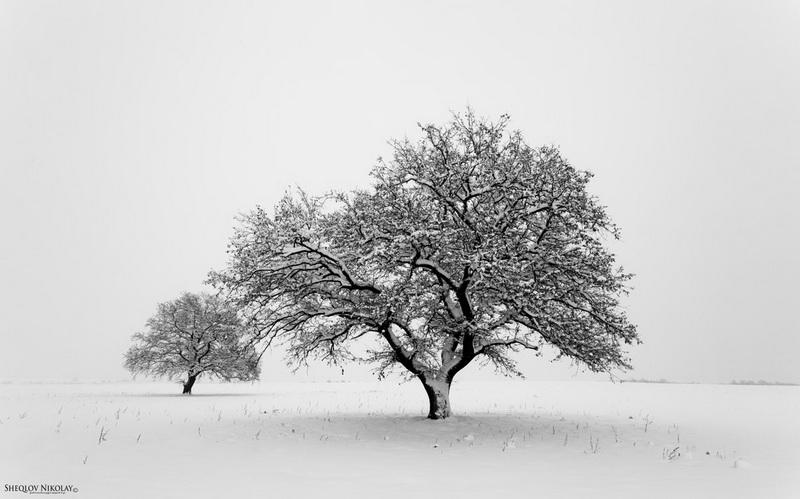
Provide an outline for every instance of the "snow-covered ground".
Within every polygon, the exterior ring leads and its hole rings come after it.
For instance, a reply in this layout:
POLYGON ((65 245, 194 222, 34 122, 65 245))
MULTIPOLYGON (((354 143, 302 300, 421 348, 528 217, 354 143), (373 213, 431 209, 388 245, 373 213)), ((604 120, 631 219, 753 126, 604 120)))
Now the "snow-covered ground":
POLYGON ((197 383, 193 397, 178 396, 179 385, 165 383, 73 384, 0 384, 0 496, 24 496, 23 492, 5 492, 5 484, 71 484, 80 490, 74 497, 99 498, 373 497, 378 498, 470 497, 775 498, 800 497, 800 387, 561 382, 504 381, 455 383, 451 399, 456 416, 446 421, 426 421, 424 393, 418 383, 292 383, 222 384, 197 383))

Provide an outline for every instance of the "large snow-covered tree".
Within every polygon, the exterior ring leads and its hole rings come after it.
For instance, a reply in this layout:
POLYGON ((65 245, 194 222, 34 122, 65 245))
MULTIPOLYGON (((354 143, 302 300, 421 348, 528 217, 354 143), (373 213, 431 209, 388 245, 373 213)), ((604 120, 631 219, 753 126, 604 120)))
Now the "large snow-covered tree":
POLYGON ((147 321, 145 331, 133 334, 134 343, 125 355, 125 367, 135 374, 144 374, 172 378, 187 376, 183 386, 183 394, 190 394, 195 381, 202 375, 223 379, 247 381, 259 379, 259 356, 247 331, 233 306, 213 295, 185 293, 175 300, 159 304, 156 314, 147 321))
POLYGON ((617 238, 619 232, 595 197, 586 192, 591 174, 573 168, 554 147, 530 147, 519 132, 507 130, 507 115, 492 123, 466 111, 442 126, 421 126, 421 140, 393 141, 393 158, 379 161, 372 171, 373 188, 312 198, 303 193, 285 196, 271 215, 259 207, 243 217, 230 245, 231 260, 226 271, 212 274, 212 281, 227 288, 257 319, 261 338, 283 340, 293 360, 301 364, 311 356, 334 361, 357 359, 373 362, 380 376, 396 365, 421 381, 429 400, 429 417, 435 419, 450 416, 449 390, 454 377, 475 359, 483 359, 507 374, 519 374, 512 353, 524 349, 540 352, 543 344, 597 372, 629 367, 622 346, 639 340, 619 303, 631 276, 615 265, 615 257, 604 247, 604 237, 617 238), (366 353, 355 350, 353 340, 371 336, 379 341, 366 353))

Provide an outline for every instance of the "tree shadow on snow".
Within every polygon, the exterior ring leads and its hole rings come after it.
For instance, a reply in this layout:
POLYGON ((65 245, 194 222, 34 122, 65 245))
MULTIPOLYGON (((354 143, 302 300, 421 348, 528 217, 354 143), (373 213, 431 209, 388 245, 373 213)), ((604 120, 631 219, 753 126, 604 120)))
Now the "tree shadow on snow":
POLYGON ((159 398, 178 398, 189 399, 213 397, 255 397, 268 394, 254 393, 199 393, 190 395, 186 395, 179 393, 122 393, 109 396, 128 397, 159 398))

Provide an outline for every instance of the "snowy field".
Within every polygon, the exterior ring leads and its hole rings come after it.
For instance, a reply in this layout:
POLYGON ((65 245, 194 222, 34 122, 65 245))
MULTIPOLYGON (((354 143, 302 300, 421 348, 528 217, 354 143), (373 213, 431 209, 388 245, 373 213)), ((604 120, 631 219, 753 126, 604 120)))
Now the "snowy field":
POLYGON ((800 387, 515 381, 455 383, 451 399, 456 416, 446 421, 425 420, 426 399, 418 383, 386 383, 319 383, 197 384, 193 397, 178 396, 179 385, 164 383, 76 384, 0 384, 0 497, 23 497, 22 492, 5 492, 4 484, 70 484, 80 489, 74 497, 99 498, 373 497, 378 498, 474 497, 755 498, 800 498, 800 387))

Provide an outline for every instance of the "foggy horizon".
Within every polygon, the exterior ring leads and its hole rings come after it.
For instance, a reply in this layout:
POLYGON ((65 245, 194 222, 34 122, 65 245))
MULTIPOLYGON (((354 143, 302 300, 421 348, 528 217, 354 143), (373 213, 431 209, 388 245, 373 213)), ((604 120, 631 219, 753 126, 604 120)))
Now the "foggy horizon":
MULTIPOLYGON (((297 186, 315 194, 370 186, 369 172, 378 157, 391 154, 387 140, 420 137, 416 123, 441 123, 468 106, 491 120, 505 113, 531 146, 554 144, 574 167, 595 174, 588 187, 623 233, 612 245, 618 264, 636 275, 624 306, 644 343, 626 347, 634 369, 618 377, 718 383, 735 380, 800 381, 794 353, 800 346, 795 305, 800 275, 800 209, 795 198, 800 181, 800 152, 794 143, 800 132, 799 7, 793 2, 671 3, 632 2, 547 4, 409 3, 401 7, 347 2, 308 8, 290 4, 108 3, 84 0, 75 2, 0 2, 0 109, 0 219, 3 227, 0 380, 128 379, 122 355, 160 303, 201 288, 210 270, 223 268, 236 216, 261 205, 270 210, 287 188, 297 186)), ((319 363, 293 377, 277 352, 264 356, 262 381, 327 377, 367 380, 369 368, 347 365, 344 377, 319 363)), ((522 353, 517 358, 528 379, 571 379, 577 370, 568 363, 522 353)), ((491 369, 471 366, 462 379, 494 377, 491 369)), ((608 375, 584 373, 576 378, 605 379, 608 375)))

